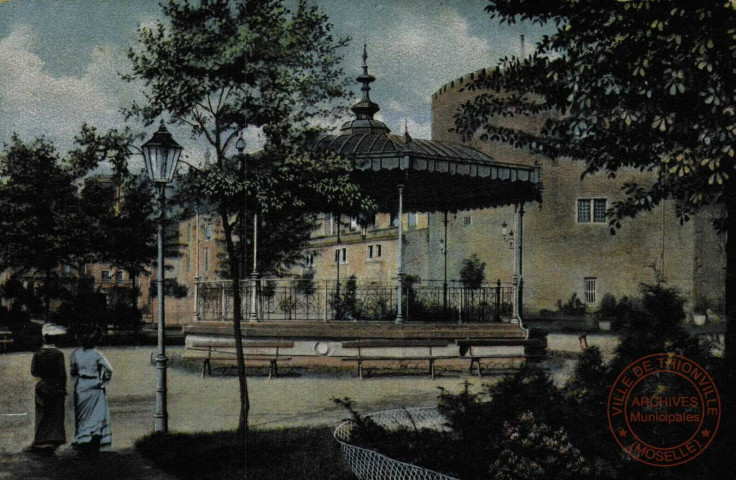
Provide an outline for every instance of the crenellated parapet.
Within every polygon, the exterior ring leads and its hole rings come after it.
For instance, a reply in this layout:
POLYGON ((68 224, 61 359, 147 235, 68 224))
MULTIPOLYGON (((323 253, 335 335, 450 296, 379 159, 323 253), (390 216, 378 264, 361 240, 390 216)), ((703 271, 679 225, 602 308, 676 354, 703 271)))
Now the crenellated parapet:
POLYGON ((436 99, 444 93, 445 93, 449 90, 453 90, 480 78, 484 78, 493 75, 497 68, 498 67, 490 67, 486 68, 482 68, 473 72, 446 83, 432 94, 432 100, 436 99))

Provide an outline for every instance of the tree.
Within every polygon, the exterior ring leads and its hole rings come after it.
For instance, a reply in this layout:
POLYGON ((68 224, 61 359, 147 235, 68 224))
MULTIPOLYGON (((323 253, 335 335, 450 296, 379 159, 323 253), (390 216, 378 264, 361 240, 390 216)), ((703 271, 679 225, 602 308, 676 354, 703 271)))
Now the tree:
POLYGON ((49 290, 53 270, 63 261, 75 257, 79 252, 79 246, 68 227, 77 217, 75 210, 78 205, 77 193, 73 185, 73 177, 61 164, 59 156, 51 143, 42 138, 26 144, 15 134, 0 159, 0 177, 4 178, 0 186, 0 264, 2 270, 13 269, 21 271, 35 270, 45 275, 45 309, 48 316, 49 290))
MULTIPOLYGON (((183 191, 190 199, 215 205, 223 226, 229 274, 234 281, 242 277, 243 250, 237 242, 248 235, 245 204, 262 217, 287 211, 306 213, 320 205, 324 211, 357 209, 368 204, 349 181, 347 164, 336 156, 315 157, 306 147, 311 136, 320 132, 319 121, 339 114, 345 106, 340 102, 348 97, 341 65, 340 50, 348 40, 333 37, 328 17, 302 0, 290 11, 282 0, 253 0, 248 2, 224 0, 171 0, 161 5, 167 22, 158 22, 154 28, 142 27, 138 29, 138 44, 128 52, 134 68, 127 81, 143 80, 145 103, 133 105, 128 112, 150 123, 164 113, 170 114, 173 122, 190 128, 192 136, 206 140, 214 150, 214 163, 201 169, 190 169, 183 183, 183 191), (237 139, 245 130, 261 132, 265 143, 258 155, 238 154, 233 151, 237 139)), ((242 347, 242 300, 239 288, 233 288, 234 331, 240 385, 241 407, 239 427, 242 443, 246 445, 249 402, 242 347)))
POLYGON ((15 134, 0 156, 0 245, 0 271, 11 270, 17 273, 38 273, 45 277, 42 291, 46 318, 49 310, 49 299, 54 296, 56 269, 62 266, 71 267, 81 274, 84 263, 103 262, 126 268, 133 274, 142 270, 152 257, 153 245, 150 235, 154 230, 147 218, 151 211, 150 198, 141 189, 139 180, 124 169, 118 169, 115 157, 120 160, 130 141, 129 134, 114 131, 102 136, 86 124, 75 140, 75 147, 65 156, 60 156, 51 142, 41 137, 26 143, 15 134), (90 175, 102 162, 112 161, 115 172, 112 181, 93 179, 90 175), (115 183, 119 188, 119 197, 115 197, 115 183))
POLYGON ((705 205, 714 206, 720 213, 713 226, 726 234, 726 317, 725 371, 729 376, 723 386, 736 384, 732 376, 736 366, 736 176, 734 169, 736 150, 736 71, 733 66, 736 43, 736 3, 712 0, 698 2, 635 0, 608 2, 584 0, 578 2, 514 0, 491 0, 485 10, 493 17, 510 24, 522 19, 555 26, 554 34, 544 36, 531 57, 505 59, 494 74, 478 80, 472 87, 481 93, 458 112, 456 126, 466 139, 474 135, 528 149, 552 158, 565 157, 584 161, 587 174, 602 171, 613 177, 620 168, 630 167, 647 173, 650 181, 624 184, 625 200, 615 203, 608 216, 612 233, 621 227, 621 220, 653 209, 665 199, 674 199, 681 223, 705 205), (490 121, 494 115, 547 115, 545 127, 537 133, 506 128, 490 121))

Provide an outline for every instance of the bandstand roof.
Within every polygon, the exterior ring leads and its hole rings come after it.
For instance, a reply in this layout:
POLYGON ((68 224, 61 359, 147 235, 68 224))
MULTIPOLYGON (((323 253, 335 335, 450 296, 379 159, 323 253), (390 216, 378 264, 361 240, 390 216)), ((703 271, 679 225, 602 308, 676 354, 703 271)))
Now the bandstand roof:
POLYGON ((344 123, 338 135, 326 135, 317 139, 313 147, 318 152, 330 151, 349 159, 352 168, 351 179, 376 201, 380 211, 389 212, 397 211, 398 185, 404 185, 404 211, 418 211, 425 212, 465 210, 495 207, 541 199, 541 173, 539 167, 495 162, 491 157, 469 146, 458 143, 413 139, 407 131, 401 136, 391 134, 387 126, 372 117, 380 108, 369 99, 370 83, 376 79, 367 72, 367 55, 364 48, 363 59, 363 73, 356 79, 362 84, 363 98, 351 108, 358 118, 344 123))

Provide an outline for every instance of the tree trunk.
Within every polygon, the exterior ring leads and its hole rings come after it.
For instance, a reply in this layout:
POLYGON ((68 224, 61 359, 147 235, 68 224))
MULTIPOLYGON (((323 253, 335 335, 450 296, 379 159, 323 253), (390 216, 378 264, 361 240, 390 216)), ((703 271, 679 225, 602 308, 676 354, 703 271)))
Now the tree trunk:
POLYGON ((239 282, 240 276, 240 260, 236 252, 232 236, 233 229, 229 222, 225 208, 221 206, 220 215, 222 220, 231 276, 233 280, 233 330, 235 339, 237 367, 240 391, 240 400, 241 406, 240 410, 238 430, 242 451, 242 456, 245 470, 245 464, 247 448, 249 403, 247 380, 245 369, 242 335, 242 301, 239 282))
POLYGON ((51 276, 51 269, 47 268, 45 273, 44 298, 44 322, 50 322, 50 298, 51 276))
MULTIPOLYGON (((725 295, 726 325, 723 373, 720 383, 717 385, 721 394, 723 419, 722 420, 722 430, 719 435, 724 435, 723 441, 728 444, 736 440, 736 412, 734 408, 736 404, 736 259, 736 193, 733 188, 727 189, 726 198, 727 215, 725 228, 727 237, 725 246, 726 260, 725 285, 725 295)), ((736 462, 731 458, 732 465, 736 462)))

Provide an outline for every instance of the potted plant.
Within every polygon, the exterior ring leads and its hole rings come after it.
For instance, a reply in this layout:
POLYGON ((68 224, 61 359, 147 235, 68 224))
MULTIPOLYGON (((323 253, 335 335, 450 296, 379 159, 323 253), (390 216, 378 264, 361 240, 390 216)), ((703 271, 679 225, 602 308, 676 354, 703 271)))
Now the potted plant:
POLYGON ((707 318, 707 312, 710 307, 710 303, 707 298, 699 297, 696 301, 692 313, 692 319, 693 323, 697 326, 702 326, 706 324, 707 318))

